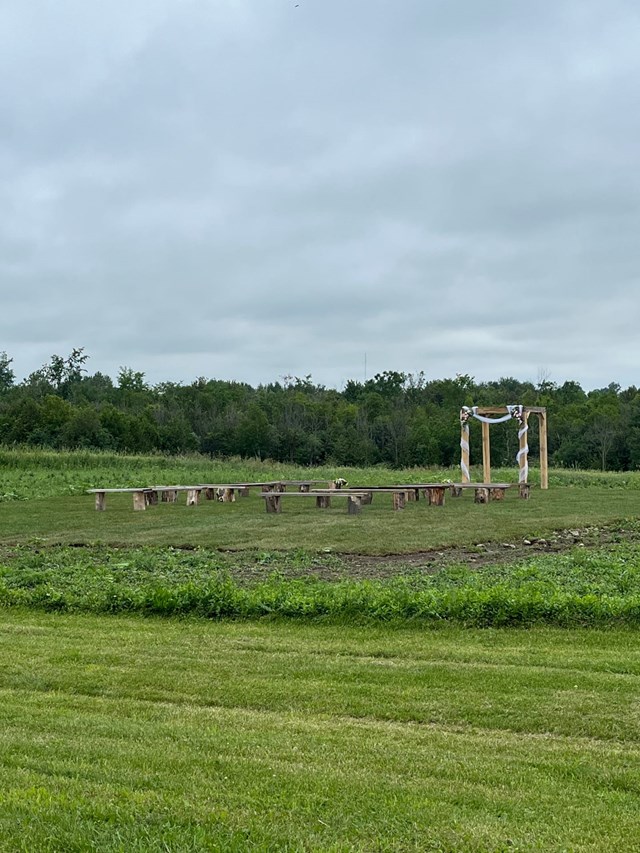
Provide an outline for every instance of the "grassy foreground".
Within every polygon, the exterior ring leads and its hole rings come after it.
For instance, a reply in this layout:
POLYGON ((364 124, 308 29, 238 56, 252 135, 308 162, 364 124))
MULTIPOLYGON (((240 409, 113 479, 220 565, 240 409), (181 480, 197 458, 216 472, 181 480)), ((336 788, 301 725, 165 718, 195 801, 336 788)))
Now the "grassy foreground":
POLYGON ((634 635, 624 632, 417 630, 361 629, 244 623, 240 624, 3 612, 0 624, 0 850, 5 851, 449 850, 470 851, 543 850, 640 850, 640 740, 637 699, 640 675, 640 651, 634 635))

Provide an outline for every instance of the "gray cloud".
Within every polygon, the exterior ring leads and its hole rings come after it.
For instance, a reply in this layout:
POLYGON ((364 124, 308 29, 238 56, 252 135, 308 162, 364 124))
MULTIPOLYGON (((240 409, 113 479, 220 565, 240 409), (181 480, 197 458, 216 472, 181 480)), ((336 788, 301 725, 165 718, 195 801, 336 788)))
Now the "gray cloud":
POLYGON ((640 12, 632 0, 518 3, 507 0, 350 1, 220 0, 118 0, 98 9, 77 0, 6 2, 0 13, 0 347, 14 356, 18 374, 26 375, 54 353, 85 345, 92 369, 114 374, 123 363, 144 371, 150 380, 191 380, 200 374, 260 383, 293 372, 333 386, 362 375, 365 352, 369 375, 383 369, 424 370, 430 378, 467 372, 481 379, 510 375, 534 380, 541 365, 558 381, 574 378, 589 386, 638 383, 640 352, 635 346, 640 252, 639 96, 640 12))

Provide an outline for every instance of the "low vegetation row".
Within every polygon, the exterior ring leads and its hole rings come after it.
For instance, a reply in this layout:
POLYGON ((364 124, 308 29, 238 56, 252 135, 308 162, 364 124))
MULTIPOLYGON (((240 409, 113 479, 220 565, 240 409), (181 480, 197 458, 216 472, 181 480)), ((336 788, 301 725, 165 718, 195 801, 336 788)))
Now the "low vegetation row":
POLYGON ((628 540, 601 549, 576 548, 566 554, 546 555, 510 564, 486 565, 480 570, 464 565, 449 566, 436 573, 399 563, 396 576, 385 579, 353 579, 348 564, 336 556, 304 552, 223 554, 204 549, 190 551, 154 548, 118 549, 100 547, 35 549, 31 547, 4 549, 0 559, 0 604, 56 611, 104 613, 138 613, 146 615, 248 618, 278 617, 311 620, 444 623, 449 622, 481 627, 548 625, 565 626, 640 626, 640 526, 630 521, 620 535, 628 540), (332 580, 319 576, 318 567, 331 569, 332 580))

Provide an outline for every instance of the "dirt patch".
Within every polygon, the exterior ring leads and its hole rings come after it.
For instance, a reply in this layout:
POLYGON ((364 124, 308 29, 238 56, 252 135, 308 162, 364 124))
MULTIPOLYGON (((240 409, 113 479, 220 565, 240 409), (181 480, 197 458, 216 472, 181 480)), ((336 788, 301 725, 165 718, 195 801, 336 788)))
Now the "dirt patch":
POLYGON ((518 541, 483 542, 468 546, 443 548, 410 553, 382 555, 336 554, 336 560, 324 564, 320 558, 317 564, 305 570, 304 574, 327 580, 337 580, 348 577, 355 579, 385 579, 401 574, 419 572, 429 574, 435 574, 450 565, 463 565, 480 570, 483 566, 517 562, 541 554, 564 553, 576 547, 595 548, 623 541, 640 541, 640 530, 632 526, 611 525, 607 527, 574 528, 558 531, 545 538, 525 538, 518 541))

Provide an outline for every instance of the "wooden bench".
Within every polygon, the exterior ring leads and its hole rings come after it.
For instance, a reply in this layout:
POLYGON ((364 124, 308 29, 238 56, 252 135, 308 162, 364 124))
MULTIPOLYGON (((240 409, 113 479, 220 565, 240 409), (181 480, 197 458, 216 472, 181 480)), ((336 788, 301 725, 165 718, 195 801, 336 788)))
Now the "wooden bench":
POLYGON ((316 498, 316 508, 325 509, 331 508, 331 499, 337 497, 347 497, 347 514, 355 515, 360 513, 364 498, 367 496, 367 492, 362 490, 331 490, 327 489, 301 492, 280 492, 276 491, 264 493, 260 496, 265 500, 266 513, 282 513, 282 498, 316 498))
POLYGON ((100 511, 106 511, 106 494, 132 494, 134 511, 145 511, 147 506, 157 504, 161 494, 163 502, 176 502, 178 493, 183 491, 187 493, 187 506, 198 505, 201 488, 192 486, 155 486, 153 487, 119 488, 103 489, 88 489, 88 493, 95 494, 95 510, 100 511))
MULTIPOLYGON (((491 501, 499 501, 504 500, 506 490, 514 487, 514 484, 506 483, 451 483, 449 486, 452 497, 460 497, 465 489, 474 489, 474 502, 481 504, 489 503, 491 501)), ((520 495, 522 498, 522 491, 520 495)))

